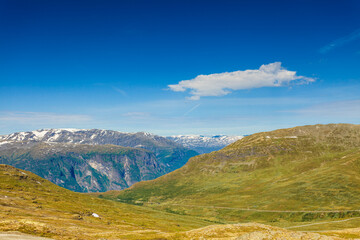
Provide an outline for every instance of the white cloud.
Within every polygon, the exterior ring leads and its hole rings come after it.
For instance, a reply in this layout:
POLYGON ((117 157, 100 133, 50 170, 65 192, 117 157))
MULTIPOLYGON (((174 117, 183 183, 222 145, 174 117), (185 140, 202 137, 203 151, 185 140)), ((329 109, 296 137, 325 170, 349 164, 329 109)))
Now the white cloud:
POLYGON ((127 95, 127 93, 123 90, 119 88, 113 86, 112 89, 119 93, 123 96, 126 97, 127 95))
POLYGON ((356 40, 359 40, 360 38, 360 29, 357 29, 357 30, 346 36, 340 38, 323 47, 318 51, 323 54, 324 54, 337 47, 339 47, 346 44, 356 40))
POLYGON ((132 118, 135 119, 146 119, 150 117, 150 114, 146 112, 126 112, 128 113, 124 113, 123 116, 126 117, 132 118))
POLYGON ((188 98, 192 100, 197 100, 204 96, 223 96, 228 94, 235 90, 248 89, 266 87, 279 87, 288 85, 292 82, 296 82, 298 84, 303 84, 315 81, 315 79, 296 75, 296 71, 291 71, 287 70, 281 66, 281 62, 276 62, 265 65, 262 65, 259 69, 219 73, 207 75, 199 75, 193 79, 180 81, 178 84, 168 85, 171 90, 177 92, 184 92, 189 89, 191 96, 188 98))
POLYGON ((187 116, 188 115, 200 106, 202 104, 198 104, 194 106, 186 112, 185 112, 183 116, 187 116))
POLYGON ((320 117, 318 116, 329 117, 335 117, 339 119, 343 119, 350 118, 353 120, 358 119, 360 118, 360 100, 350 100, 348 101, 342 101, 332 102, 321 104, 315 105, 307 108, 291 111, 293 112, 309 116, 313 116, 320 117))

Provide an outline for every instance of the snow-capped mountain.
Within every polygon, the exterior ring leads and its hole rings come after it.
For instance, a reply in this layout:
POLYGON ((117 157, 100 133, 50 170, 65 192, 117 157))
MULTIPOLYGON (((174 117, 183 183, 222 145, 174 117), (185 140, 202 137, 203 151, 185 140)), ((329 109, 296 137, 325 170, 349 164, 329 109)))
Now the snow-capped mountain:
POLYGON ((83 144, 98 145, 111 144, 129 147, 138 147, 153 150, 154 145, 164 147, 174 147, 179 146, 172 141, 160 136, 145 132, 127 133, 112 130, 86 129, 42 129, 33 131, 12 133, 12 134, 0 136, 0 144, 4 144, 14 142, 48 142, 83 144))
POLYGON ((109 130, 89 129, 43 129, 34 131, 21 132, 0 136, 0 163, 9 165, 33 172, 63 187, 79 192, 118 190, 126 188, 137 182, 144 180, 151 180, 181 167, 192 157, 199 154, 167 138, 144 132, 132 133, 126 133, 109 130))
POLYGON ((201 154, 219 150, 228 145, 244 137, 242 136, 236 136, 216 135, 212 136, 192 135, 174 135, 176 136, 171 136, 167 137, 167 138, 176 142, 186 147, 194 150, 201 154))

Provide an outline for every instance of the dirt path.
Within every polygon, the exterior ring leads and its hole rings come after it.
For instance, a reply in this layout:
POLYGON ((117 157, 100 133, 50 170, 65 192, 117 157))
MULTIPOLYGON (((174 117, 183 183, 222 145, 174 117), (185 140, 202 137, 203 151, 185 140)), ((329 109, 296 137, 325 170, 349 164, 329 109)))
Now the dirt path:
MULTIPOLYGON (((192 207, 201 207, 205 208, 224 209, 228 209, 244 211, 264 212, 285 213, 317 213, 338 212, 343 212, 347 211, 354 212, 360 212, 360 210, 359 209, 353 210, 271 210, 255 209, 245 208, 225 207, 206 206, 194 205, 174 204, 168 204, 171 205, 183 206, 192 207)), ((307 224, 288 227, 284 228, 286 229, 290 229, 304 227, 315 225, 327 224, 343 222, 350 221, 356 219, 360 219, 360 217, 352 217, 354 218, 349 218, 341 220, 337 220, 324 222, 311 223, 307 224)))
POLYGON ((53 240, 49 238, 47 238, 39 237, 26 234, 24 234, 17 232, 0 232, 0 240, 53 240))
POLYGON ((360 209, 352 210, 265 210, 261 209, 241 208, 231 207, 207 206, 195 205, 175 204, 166 204, 168 205, 172 205, 190 207, 200 207, 205 208, 224 209, 228 209, 244 211, 264 212, 284 213, 314 213, 341 212, 348 212, 346 211, 353 212, 360 212, 360 209))
POLYGON ((346 219, 342 220, 338 220, 325 222, 312 223, 310 224, 300 225, 288 227, 285 229, 290 229, 304 227, 315 225, 327 224, 330 223, 330 224, 333 223, 344 222, 349 221, 355 219, 359 219, 360 217, 355 217, 346 219))

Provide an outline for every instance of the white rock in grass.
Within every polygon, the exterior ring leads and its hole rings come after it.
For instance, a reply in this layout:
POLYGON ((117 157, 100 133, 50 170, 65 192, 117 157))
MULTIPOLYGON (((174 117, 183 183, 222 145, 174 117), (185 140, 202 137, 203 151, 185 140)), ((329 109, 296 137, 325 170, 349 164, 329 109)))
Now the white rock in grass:
POLYGON ((95 213, 92 213, 92 216, 96 218, 99 218, 99 215, 95 213))

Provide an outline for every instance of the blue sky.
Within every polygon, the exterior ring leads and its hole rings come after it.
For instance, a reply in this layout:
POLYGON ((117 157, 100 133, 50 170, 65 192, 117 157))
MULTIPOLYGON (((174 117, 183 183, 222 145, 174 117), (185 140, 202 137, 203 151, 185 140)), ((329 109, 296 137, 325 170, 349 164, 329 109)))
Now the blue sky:
POLYGON ((360 1, 253 1, 152 1, 148 0, 94 1, 0 0, 0 134, 44 128, 93 128, 110 129, 129 132, 146 131, 162 135, 183 134, 218 134, 239 135, 307 124, 344 122, 360 124, 360 1))

